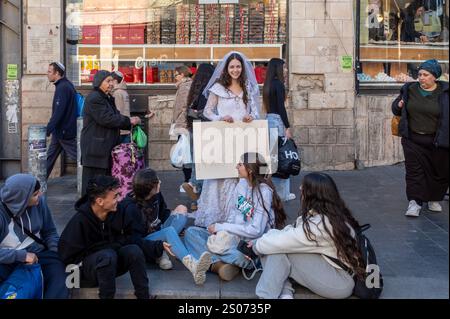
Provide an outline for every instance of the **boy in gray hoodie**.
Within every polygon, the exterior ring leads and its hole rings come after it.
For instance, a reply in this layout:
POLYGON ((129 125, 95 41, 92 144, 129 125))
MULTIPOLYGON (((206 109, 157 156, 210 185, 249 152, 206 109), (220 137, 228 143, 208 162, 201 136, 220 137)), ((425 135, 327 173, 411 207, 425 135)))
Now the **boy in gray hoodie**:
POLYGON ((28 264, 40 263, 44 280, 44 298, 52 299, 61 298, 68 298, 68 290, 65 283, 66 278, 65 267, 59 258, 57 251, 59 237, 56 230, 50 211, 40 190, 40 185, 36 178, 29 174, 16 174, 7 179, 4 186, 0 190, 0 283, 7 279, 17 266, 23 263, 28 264), (34 236, 28 235, 29 230, 34 236), (37 237, 36 241, 31 237, 37 237))

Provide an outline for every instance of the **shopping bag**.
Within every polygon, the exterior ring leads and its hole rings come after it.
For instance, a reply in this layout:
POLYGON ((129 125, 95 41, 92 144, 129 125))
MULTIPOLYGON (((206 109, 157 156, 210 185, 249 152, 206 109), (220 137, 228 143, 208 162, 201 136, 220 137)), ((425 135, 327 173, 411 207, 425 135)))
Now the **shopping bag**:
POLYGON ((272 176, 274 177, 286 179, 291 175, 295 176, 299 174, 301 169, 301 165, 300 154, 295 143, 292 139, 288 139, 284 137, 279 137, 278 146, 278 165, 277 172, 272 176))
POLYGON ((182 165, 191 164, 192 162, 192 158, 190 148, 190 143, 188 135, 184 134, 180 134, 179 137, 178 142, 172 147, 170 155, 171 165, 177 168, 181 168, 184 166, 182 165))
POLYGON ((36 263, 37 264, 22 264, 18 265, 5 281, 0 284, 0 299, 43 299, 43 276, 40 264, 36 263))
POLYGON ((136 143, 136 145, 140 148, 145 148, 147 145, 147 136, 140 126, 138 125, 133 128, 132 139, 132 141, 136 143))

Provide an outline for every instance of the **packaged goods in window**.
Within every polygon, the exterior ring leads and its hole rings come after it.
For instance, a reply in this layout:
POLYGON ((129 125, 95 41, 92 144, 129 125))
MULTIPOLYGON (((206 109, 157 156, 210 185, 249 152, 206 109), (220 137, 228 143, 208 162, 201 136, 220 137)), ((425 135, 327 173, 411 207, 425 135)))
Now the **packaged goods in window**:
POLYGON ((129 28, 129 39, 128 43, 131 44, 144 44, 145 42, 145 25, 143 24, 131 24, 129 28))
POLYGON ((112 29, 113 39, 112 43, 120 45, 125 44, 129 44, 129 34, 130 28, 128 24, 124 25, 113 25, 112 29))
POLYGON ((143 83, 143 68, 140 68, 132 67, 133 75, 133 82, 136 83, 143 83))
POLYGON ((146 69, 146 83, 150 84, 153 83, 159 82, 158 73, 159 73, 158 68, 158 67, 153 66, 148 66, 146 69))
POLYGON ((249 6, 246 4, 240 4, 235 6, 235 24, 234 43, 237 44, 247 44, 248 42, 248 36, 249 10, 249 6))
POLYGON ((128 83, 130 83, 134 82, 133 68, 128 66, 119 66, 118 69, 124 76, 124 81, 128 83))
POLYGON ((220 6, 220 43, 225 44, 232 44, 233 42, 234 30, 234 18, 235 6, 232 4, 226 4, 220 6))
POLYGON ((206 4, 205 7, 205 21, 206 27, 205 44, 218 44, 220 36, 220 6, 216 4, 206 4))
POLYGON ((203 44, 205 39, 205 22, 204 5, 195 4, 190 6, 190 44, 203 44))
POLYGON ((169 6, 161 9, 161 44, 176 44, 176 10, 175 6, 169 6))
POLYGON ((256 79, 258 84, 263 84, 265 80, 267 71, 267 67, 261 64, 259 64, 254 68, 256 79))
POLYGON ((189 20, 190 14, 189 5, 181 4, 176 6, 177 17, 176 32, 176 43, 179 44, 189 44, 189 20))
POLYGON ((287 5, 286 0, 279 0, 279 17, 278 38, 278 43, 286 43, 287 37, 286 39, 287 31, 287 5))
POLYGON ((264 38, 264 42, 270 44, 277 43, 278 39, 279 12, 279 8, 277 0, 270 0, 266 2, 265 13, 265 21, 264 38))
POLYGON ((249 43, 256 44, 260 44, 264 43, 264 2, 253 2, 255 3, 250 3, 249 8, 249 43))
POLYGON ((100 42, 100 30, 99 26, 95 25, 94 26, 88 25, 84 25, 86 26, 82 26, 81 39, 81 43, 84 44, 99 44, 100 42))
POLYGON ((147 10, 147 34, 146 36, 147 40, 147 44, 160 44, 161 42, 161 10, 157 8, 155 9, 151 9, 147 10))

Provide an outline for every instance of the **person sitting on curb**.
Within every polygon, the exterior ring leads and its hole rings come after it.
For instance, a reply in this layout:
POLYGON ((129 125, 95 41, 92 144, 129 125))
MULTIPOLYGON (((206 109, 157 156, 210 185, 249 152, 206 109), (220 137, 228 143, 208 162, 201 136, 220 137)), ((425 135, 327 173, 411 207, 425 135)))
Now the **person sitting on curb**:
MULTIPOLYGON (((133 179, 133 190, 120 204, 121 209, 125 211, 125 214, 134 220, 134 238, 136 235, 144 240, 143 247, 144 247, 156 241, 164 241, 164 246, 165 252, 161 251, 157 256, 162 256, 156 260, 161 269, 171 269, 173 266, 166 252, 173 256, 177 257, 191 272, 194 278, 195 283, 199 285, 204 283, 206 276, 206 272, 209 268, 211 263, 211 257, 209 252, 202 253, 197 260, 190 254, 181 240, 179 235, 186 225, 188 219, 186 215, 187 211, 186 207, 182 205, 177 206, 173 212, 168 209, 163 196, 160 191, 161 182, 153 169, 146 168, 141 170, 136 173, 133 179)), ((146 252, 149 250, 144 248, 144 252, 148 261, 153 261, 155 254, 150 254, 146 252)))
POLYGON ((40 183, 35 177, 29 174, 17 174, 8 178, 0 192, 0 284, 5 281, 18 265, 39 263, 41 267, 44 281, 44 299, 66 299, 70 295, 65 283, 66 276, 64 264, 59 258, 57 251, 59 237, 50 212, 45 199, 40 191, 40 183))
POLYGON ((115 178, 108 176, 96 176, 88 182, 87 193, 75 205, 77 212, 71 219, 62 233, 59 244, 59 251, 61 258, 66 265, 80 265, 81 281, 90 286, 99 286, 99 299, 113 299, 116 291, 115 278, 129 271, 137 299, 150 299, 144 254, 133 236, 128 222, 123 212, 117 209, 119 192, 119 183, 115 178))
MULTIPOLYGON (((189 251, 193 252, 194 257, 198 256, 208 250, 208 237, 221 231, 225 231, 241 240, 252 240, 260 237, 271 228, 282 228, 286 217, 282 203, 270 179, 262 171, 267 168, 267 164, 263 162, 263 158, 260 154, 252 153, 247 153, 242 156, 241 162, 237 166, 240 180, 233 192, 230 202, 227 206, 227 222, 210 224, 207 229, 194 226, 188 228, 185 232, 185 244, 189 251)), ((248 260, 244 254, 237 249, 238 239, 236 245, 232 245, 219 254, 212 254, 212 262, 211 271, 217 273, 222 280, 230 282, 239 272, 239 268, 249 269, 255 266, 248 260)))
POLYGON ((304 177, 300 190, 301 204, 301 214, 294 225, 289 225, 281 230, 271 230, 259 239, 249 242, 248 247, 252 248, 254 253, 261 256, 263 271, 256 288, 256 296, 265 299, 293 299, 293 290, 289 278, 309 289, 316 294, 325 298, 339 299, 351 296, 355 285, 354 278, 331 259, 336 259, 351 269, 356 276, 365 276, 365 270, 364 262, 355 237, 355 229, 359 229, 360 225, 352 215, 339 194, 336 184, 329 175, 322 173, 310 173, 304 177))

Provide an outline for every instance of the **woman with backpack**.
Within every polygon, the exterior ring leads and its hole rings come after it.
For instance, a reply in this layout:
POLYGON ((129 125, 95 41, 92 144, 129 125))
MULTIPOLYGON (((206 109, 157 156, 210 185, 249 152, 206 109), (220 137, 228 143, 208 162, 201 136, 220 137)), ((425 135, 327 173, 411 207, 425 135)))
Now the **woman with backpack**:
MULTIPOLYGON (((269 62, 263 89, 263 104, 267 117, 269 129, 276 130, 277 132, 276 136, 268 135, 271 137, 270 142, 270 150, 274 147, 275 143, 278 143, 278 137, 284 137, 291 140, 293 137, 290 127, 285 105, 286 98, 284 81, 285 67, 285 63, 282 59, 276 58, 272 58, 269 62)), ((285 179, 273 177, 272 180, 282 200, 286 201, 295 199, 295 194, 290 193, 290 178, 285 179)))
POLYGON ((256 288, 256 295, 261 298, 268 299, 292 299, 294 291, 289 280, 290 277, 296 282, 322 297, 335 299, 351 297, 355 284, 353 276, 337 264, 342 263, 354 273, 359 278, 363 278, 365 274, 365 265, 355 235, 360 226, 341 198, 335 183, 329 175, 322 173, 310 173, 304 177, 300 190, 301 204, 301 213, 294 225, 289 225, 282 230, 272 230, 255 241, 248 244, 257 255, 261 255, 263 271, 256 288))

